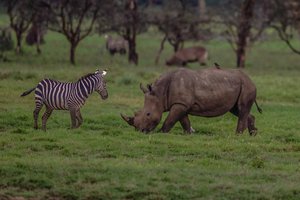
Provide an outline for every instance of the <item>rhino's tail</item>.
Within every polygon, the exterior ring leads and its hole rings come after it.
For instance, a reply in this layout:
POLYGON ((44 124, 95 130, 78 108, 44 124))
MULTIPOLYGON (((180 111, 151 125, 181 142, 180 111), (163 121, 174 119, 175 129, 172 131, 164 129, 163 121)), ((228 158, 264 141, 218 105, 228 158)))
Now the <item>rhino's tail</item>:
POLYGON ((256 100, 254 101, 257 108, 258 112, 262 114, 263 110, 259 107, 257 101, 256 100))
POLYGON ((21 97, 25 96, 29 94, 34 90, 35 90, 35 88, 31 88, 33 89, 30 89, 26 91, 20 95, 21 97))

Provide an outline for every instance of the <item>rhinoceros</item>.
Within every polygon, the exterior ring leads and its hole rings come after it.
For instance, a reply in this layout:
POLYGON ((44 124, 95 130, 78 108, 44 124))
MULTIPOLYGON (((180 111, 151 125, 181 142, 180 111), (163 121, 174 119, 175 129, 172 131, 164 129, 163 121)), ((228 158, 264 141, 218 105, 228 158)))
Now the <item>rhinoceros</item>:
POLYGON ((169 112, 169 113, 160 131, 165 132, 169 132, 178 120, 185 132, 190 133, 194 131, 190 124, 189 115, 208 117, 213 117, 220 116, 228 112, 230 112, 238 117, 236 133, 241 134, 247 127, 250 135, 254 135, 258 132, 255 126, 255 117, 249 113, 254 102, 259 112, 263 112, 256 102, 256 87, 249 77, 242 70, 236 69, 219 69, 214 67, 200 70, 194 70, 183 68, 178 69, 174 71, 168 72, 159 77, 154 83, 145 87, 140 84, 140 87, 144 94, 144 107, 132 117, 121 114, 122 118, 130 125, 135 127, 136 130, 147 133, 155 129, 161 120, 163 112, 169 112))
POLYGON ((194 47, 184 48, 179 50, 170 58, 166 61, 166 65, 171 65, 186 66, 188 62, 199 62, 200 65, 206 65, 206 61, 208 57, 208 52, 205 47, 196 46, 198 47, 194 47))
POLYGON ((126 52, 128 48, 128 43, 124 38, 120 37, 116 37, 114 38, 110 35, 105 35, 106 41, 106 49, 111 53, 109 54, 114 55, 116 53, 120 53, 121 55, 126 54, 126 52))

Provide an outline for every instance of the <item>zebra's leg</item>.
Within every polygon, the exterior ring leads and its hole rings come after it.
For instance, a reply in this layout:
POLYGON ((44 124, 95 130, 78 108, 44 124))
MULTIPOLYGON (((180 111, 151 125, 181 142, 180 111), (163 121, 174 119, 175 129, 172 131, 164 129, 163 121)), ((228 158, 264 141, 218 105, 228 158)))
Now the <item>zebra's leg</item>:
POLYGON ((71 129, 77 128, 76 125, 76 111, 77 113, 76 109, 70 109, 71 123, 71 129))
POLYGON ((38 99, 36 99, 35 104, 35 110, 33 111, 34 123, 34 129, 38 129, 38 117, 39 113, 42 108, 43 104, 43 102, 38 99))
POLYGON ((46 107, 46 110, 42 117, 42 130, 46 131, 46 124, 48 119, 52 113, 53 109, 48 107, 46 107))
POLYGON ((76 113, 76 117, 77 123, 76 128, 80 127, 83 121, 83 119, 79 108, 76 113))

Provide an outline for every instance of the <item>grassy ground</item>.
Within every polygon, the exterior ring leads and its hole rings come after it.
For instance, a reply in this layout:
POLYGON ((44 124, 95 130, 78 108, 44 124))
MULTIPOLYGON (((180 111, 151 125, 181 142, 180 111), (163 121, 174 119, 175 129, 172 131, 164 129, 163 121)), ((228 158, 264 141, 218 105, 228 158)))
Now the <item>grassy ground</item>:
MULTIPOLYGON (((77 65, 73 66, 68 63, 68 44, 62 36, 52 33, 48 33, 42 55, 36 55, 34 47, 24 46, 24 55, 16 56, 12 51, 8 55, 11 61, 0 65, 0 199, 20 196, 31 199, 189 199, 300 199, 300 193, 300 125, 299 121, 300 111, 300 69, 299 65, 300 57, 290 52, 280 41, 270 41, 254 46, 249 53, 246 70, 258 87, 258 101, 265 112, 261 115, 253 107, 253 113, 256 117, 259 134, 254 138, 245 133, 241 136, 234 135, 237 119, 229 114, 216 118, 191 117, 192 125, 196 132, 192 135, 184 135, 178 123, 169 134, 155 133, 147 135, 136 132, 121 119, 119 113, 131 114, 143 105, 143 97, 138 83, 151 83, 162 73, 169 70, 162 64, 172 51, 168 46, 162 56, 160 65, 154 66, 154 59, 161 39, 157 34, 151 33, 139 36, 138 49, 140 60, 140 66, 129 65, 125 57, 119 56, 111 58, 104 49, 104 39, 96 35, 88 38, 79 46, 77 53, 77 65), (32 113, 34 106, 33 95, 22 98, 18 97, 22 92, 34 86, 45 76, 63 81, 74 81, 84 74, 95 71, 96 68, 108 68, 107 82, 110 97, 104 102, 96 93, 91 96, 82 110, 84 121, 83 126, 76 130, 69 130, 70 117, 68 112, 55 111, 48 122, 48 132, 34 131, 32 113)), ((210 64, 217 62, 229 68, 235 65, 235 56, 225 41, 212 41, 206 44, 211 54, 210 64)), ((196 63, 190 68, 199 68, 196 63)))

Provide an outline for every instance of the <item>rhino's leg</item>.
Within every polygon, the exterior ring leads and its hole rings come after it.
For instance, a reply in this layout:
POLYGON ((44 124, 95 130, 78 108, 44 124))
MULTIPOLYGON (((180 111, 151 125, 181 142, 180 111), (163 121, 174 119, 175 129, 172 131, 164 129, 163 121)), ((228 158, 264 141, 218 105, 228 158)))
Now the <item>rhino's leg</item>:
POLYGON ((190 119, 189 121, 188 115, 183 116, 180 120, 179 119, 181 125, 185 132, 189 133, 190 134, 194 131, 191 126, 190 123, 190 119))
POLYGON ((242 134, 245 129, 247 128, 248 124, 248 116, 250 111, 248 110, 250 109, 246 109, 242 106, 236 105, 229 111, 233 114, 238 117, 238 121, 236 131, 237 134, 242 134))
POLYGON ((238 134, 242 134, 247 127, 248 121, 248 114, 241 114, 243 115, 239 115, 238 120, 238 122, 236 132, 238 134))
POLYGON ((255 136, 257 133, 257 128, 255 126, 255 117, 253 115, 249 114, 248 117, 248 128, 249 134, 255 136))
POLYGON ((162 128, 161 129, 162 132, 166 132, 165 133, 170 131, 177 121, 181 119, 186 115, 187 111, 187 107, 185 105, 181 104, 174 104, 171 108, 167 117, 163 124, 162 128))
POLYGON ((208 64, 205 62, 206 61, 201 58, 199 58, 198 61, 201 67, 202 66, 206 66, 208 64))

